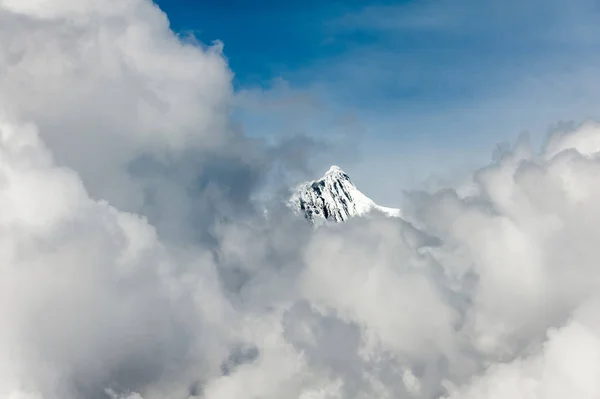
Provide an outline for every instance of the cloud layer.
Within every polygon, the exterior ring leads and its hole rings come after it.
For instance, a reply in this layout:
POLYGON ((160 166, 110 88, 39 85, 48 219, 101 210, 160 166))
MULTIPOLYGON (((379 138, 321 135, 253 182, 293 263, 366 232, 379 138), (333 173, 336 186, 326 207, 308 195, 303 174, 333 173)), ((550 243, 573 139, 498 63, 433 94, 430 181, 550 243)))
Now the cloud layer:
POLYGON ((600 125, 590 122, 570 130, 555 132, 540 152, 532 151, 526 139, 498 153, 495 162, 473 173, 470 185, 442 191, 409 193, 406 220, 369 218, 314 230, 274 204, 265 217, 255 197, 280 158, 289 156, 290 147, 273 147, 247 136, 231 121, 232 77, 218 43, 209 48, 171 33, 167 17, 147 0, 0 0, 0 317, 0 399, 300 398, 305 399, 378 398, 596 398, 599 394, 600 347, 598 242, 600 237, 600 125))

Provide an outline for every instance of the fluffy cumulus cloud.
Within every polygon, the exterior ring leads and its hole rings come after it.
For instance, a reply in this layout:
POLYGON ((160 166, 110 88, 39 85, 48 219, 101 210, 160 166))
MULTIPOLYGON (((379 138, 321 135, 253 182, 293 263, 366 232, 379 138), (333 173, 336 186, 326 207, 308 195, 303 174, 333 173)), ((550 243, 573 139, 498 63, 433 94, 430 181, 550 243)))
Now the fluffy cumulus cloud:
POLYGON ((596 295, 600 286, 600 125, 592 122, 551 136, 542 151, 534 151, 525 139, 500 152, 493 163, 473 173, 469 187, 410 193, 403 219, 367 218, 314 229, 273 203, 266 216, 256 198, 277 160, 291 151, 247 137, 231 120, 232 76, 218 44, 206 46, 173 34, 166 16, 149 0, 0 0, 0 365, 0 399, 212 399, 521 398, 525 399, 596 398, 600 395, 600 301, 596 295))

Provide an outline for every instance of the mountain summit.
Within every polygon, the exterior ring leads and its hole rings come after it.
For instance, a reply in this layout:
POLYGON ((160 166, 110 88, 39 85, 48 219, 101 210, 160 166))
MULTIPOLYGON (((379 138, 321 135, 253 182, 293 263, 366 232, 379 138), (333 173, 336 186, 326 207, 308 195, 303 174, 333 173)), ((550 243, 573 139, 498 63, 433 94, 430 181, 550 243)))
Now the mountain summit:
POLYGON ((381 212, 388 216, 399 217, 401 213, 399 209, 389 208, 380 206, 357 189, 348 176, 342 169, 335 165, 330 167, 323 177, 317 180, 304 183, 298 186, 290 199, 290 206, 299 213, 304 215, 310 222, 324 221, 343 222, 352 217, 361 216, 373 211, 381 212))

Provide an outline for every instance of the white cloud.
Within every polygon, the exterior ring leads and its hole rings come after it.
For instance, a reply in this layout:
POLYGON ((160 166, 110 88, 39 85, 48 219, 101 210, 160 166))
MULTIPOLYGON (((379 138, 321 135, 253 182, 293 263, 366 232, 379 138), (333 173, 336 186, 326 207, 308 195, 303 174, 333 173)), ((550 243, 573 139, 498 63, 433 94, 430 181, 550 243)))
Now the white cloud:
POLYGON ((0 100, 4 112, 26 121, 33 121, 40 129, 41 136, 51 148, 59 163, 76 169, 93 195, 136 211, 142 206, 144 193, 152 189, 147 182, 134 181, 126 171, 130 163, 145 152, 166 161, 185 150, 213 147, 228 141, 227 113, 232 94, 231 76, 218 46, 204 49, 182 42, 170 31, 166 16, 148 0, 111 1, 107 0, 27 0, 3 2, 0 11, 0 44, 4 50, 0 62, 0 100))
MULTIPOLYGON (((191 280, 177 271, 185 264, 183 254, 176 262, 158 240, 154 229, 142 217, 118 211, 105 202, 90 199, 76 173, 55 166, 31 127, 22 128, 12 124, 3 124, 0 144, 2 180, 0 198, 4 213, 1 221, 2 255, 1 304, 3 319, 0 397, 13 395, 15 390, 35 389, 45 398, 87 396, 106 383, 142 386, 150 383, 164 373, 185 372, 181 367, 199 337, 211 341, 210 311, 223 301, 218 292, 204 287, 201 293, 194 294, 186 285, 197 289, 214 280, 211 263, 206 261, 191 280), (194 327, 204 329, 192 338, 185 333, 194 327), (199 300, 208 302, 195 305, 199 300)), ((221 340, 215 334, 213 343, 216 351, 221 340)), ((223 308, 219 316, 222 321, 227 313, 223 308)))
POLYGON ((573 318, 567 325, 557 330, 553 329, 548 332, 548 340, 540 352, 505 364, 495 365, 489 368, 483 377, 475 379, 471 384, 447 397, 454 399, 482 398, 549 399, 555 399, 567 397, 596 398, 600 393, 600 385, 597 378, 600 367, 600 333, 597 314, 598 302, 596 298, 582 305, 573 318))

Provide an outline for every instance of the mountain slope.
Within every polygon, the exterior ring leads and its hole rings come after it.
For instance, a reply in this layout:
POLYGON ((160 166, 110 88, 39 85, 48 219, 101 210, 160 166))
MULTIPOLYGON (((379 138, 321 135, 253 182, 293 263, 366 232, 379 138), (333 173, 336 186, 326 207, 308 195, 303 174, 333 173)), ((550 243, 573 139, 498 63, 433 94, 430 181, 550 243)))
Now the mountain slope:
POLYGON ((399 209, 389 208, 380 206, 357 189, 345 172, 337 166, 332 166, 321 179, 304 183, 297 187, 290 200, 290 206, 297 212, 304 215, 309 221, 313 222, 326 220, 336 222, 342 222, 356 216, 361 216, 374 211, 393 217, 398 217, 402 214, 399 209))

